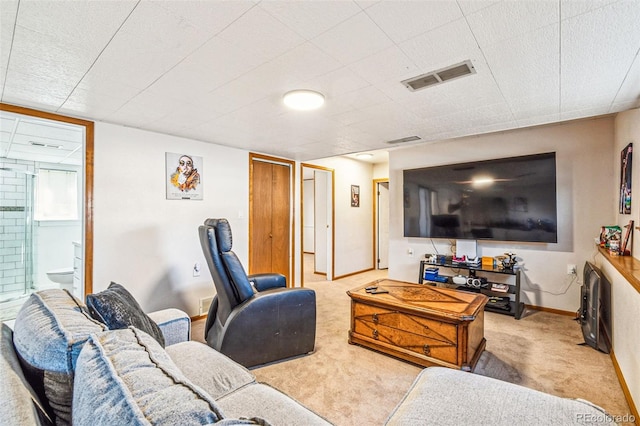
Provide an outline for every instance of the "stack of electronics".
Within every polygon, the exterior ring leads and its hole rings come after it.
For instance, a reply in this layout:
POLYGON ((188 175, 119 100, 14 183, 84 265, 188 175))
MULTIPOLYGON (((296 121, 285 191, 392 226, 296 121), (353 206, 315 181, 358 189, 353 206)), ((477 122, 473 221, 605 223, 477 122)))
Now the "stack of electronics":
POLYGON ((492 296, 487 303, 487 306, 491 306, 493 308, 509 311, 511 310, 510 305, 510 298, 506 296, 492 296))
POLYGON ((439 268, 434 267, 430 267, 425 269, 424 275, 424 279, 429 281, 433 281, 437 282, 446 283, 448 282, 448 277, 444 276, 439 276, 439 268))
MULTIPOLYGON (((425 258, 427 263, 432 264, 444 265, 447 261, 447 256, 439 254, 425 254, 425 258)), ((449 258, 449 261, 451 261, 451 258, 449 258)))

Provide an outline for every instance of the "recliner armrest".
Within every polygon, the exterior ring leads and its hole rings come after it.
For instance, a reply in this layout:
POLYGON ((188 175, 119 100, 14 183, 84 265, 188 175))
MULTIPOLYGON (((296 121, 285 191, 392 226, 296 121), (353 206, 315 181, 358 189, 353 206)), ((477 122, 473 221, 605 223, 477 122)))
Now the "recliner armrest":
POLYGON ((169 346, 178 343, 190 340, 191 326, 191 319, 186 313, 178 309, 173 308, 169 308, 153 312, 147 314, 153 321, 157 323, 161 330, 165 339, 165 346, 169 346))
POLYGON ((260 274, 248 275, 249 282, 253 284, 255 288, 258 292, 266 290, 273 288, 286 288, 286 278, 284 275, 276 273, 264 273, 260 274))

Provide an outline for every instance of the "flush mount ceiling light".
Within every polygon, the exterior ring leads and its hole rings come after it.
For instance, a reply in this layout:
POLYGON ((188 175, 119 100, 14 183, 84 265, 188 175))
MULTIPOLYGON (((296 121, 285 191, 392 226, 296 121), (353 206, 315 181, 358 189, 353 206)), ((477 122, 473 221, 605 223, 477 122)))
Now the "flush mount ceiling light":
POLYGON ((364 159, 371 159, 373 156, 373 154, 369 153, 360 153, 356 155, 357 158, 364 159))
POLYGON ((312 110, 321 107, 324 103, 324 95, 318 92, 310 90, 293 90, 285 94, 283 98, 284 104, 293 109, 300 110, 312 110))

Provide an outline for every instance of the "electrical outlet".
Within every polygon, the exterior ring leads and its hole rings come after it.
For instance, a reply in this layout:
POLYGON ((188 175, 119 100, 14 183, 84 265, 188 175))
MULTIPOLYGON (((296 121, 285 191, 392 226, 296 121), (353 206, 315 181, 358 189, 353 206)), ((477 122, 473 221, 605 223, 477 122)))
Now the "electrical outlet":
POLYGON ((577 273, 576 266, 575 264, 568 264, 567 267, 567 274, 570 275, 574 275, 577 273))
POLYGON ((200 275, 201 267, 199 263, 197 262, 196 262, 193 267, 193 277, 199 277, 200 275))
POLYGON ((411 248, 408 248, 407 253, 409 256, 413 256, 414 252, 415 251, 411 248))

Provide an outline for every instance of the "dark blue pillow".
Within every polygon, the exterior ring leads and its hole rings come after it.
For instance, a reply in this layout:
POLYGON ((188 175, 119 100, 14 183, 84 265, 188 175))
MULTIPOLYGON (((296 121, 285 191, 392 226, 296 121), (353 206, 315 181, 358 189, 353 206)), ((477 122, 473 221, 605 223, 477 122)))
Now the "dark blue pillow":
POLYGON ((122 285, 111 282, 108 288, 100 293, 86 295, 86 304, 90 314, 93 318, 103 323, 111 330, 128 328, 130 326, 140 329, 150 335, 164 348, 165 342, 162 332, 159 327, 142 309, 135 299, 122 285))

